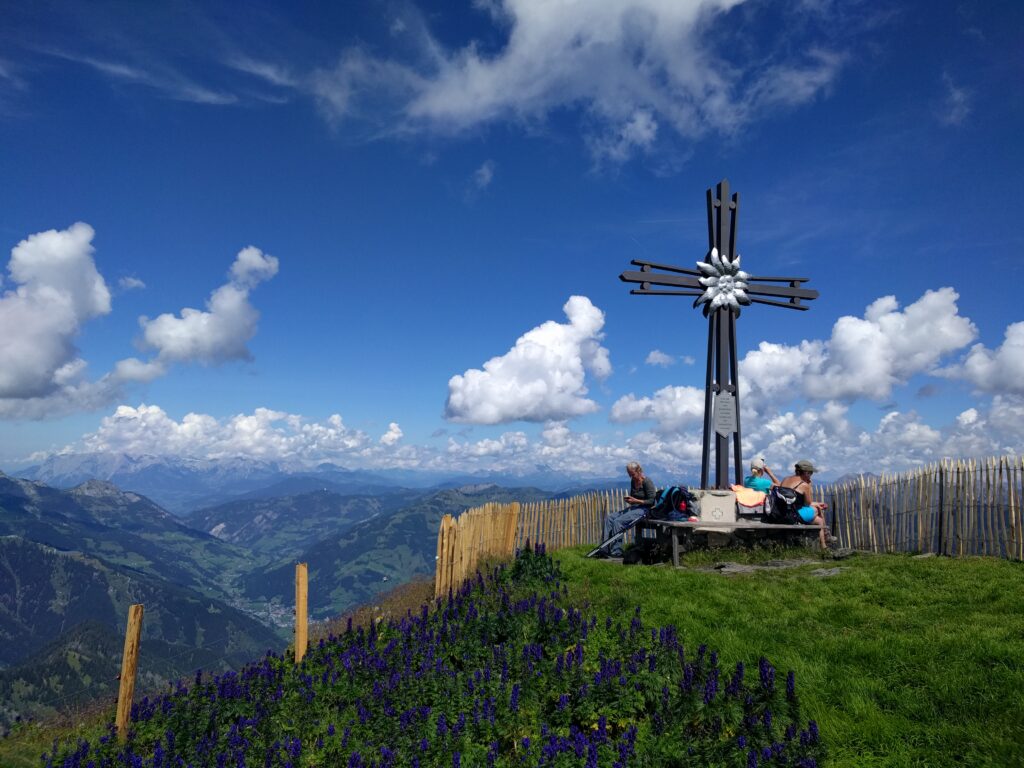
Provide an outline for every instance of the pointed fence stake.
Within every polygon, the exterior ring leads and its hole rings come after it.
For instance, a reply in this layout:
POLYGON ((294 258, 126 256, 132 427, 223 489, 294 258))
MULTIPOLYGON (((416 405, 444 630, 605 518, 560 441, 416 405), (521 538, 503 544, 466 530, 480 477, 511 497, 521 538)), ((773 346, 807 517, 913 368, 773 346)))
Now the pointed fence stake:
POLYGON ((307 611, 308 589, 308 574, 307 563, 297 563, 295 573, 295 649, 294 654, 295 664, 299 664, 304 656, 308 645, 308 615, 307 611))
POLYGON ((129 609, 120 678, 116 717, 116 728, 119 741, 123 742, 127 739, 128 726, 134 691, 144 607, 140 604, 132 604, 129 609))

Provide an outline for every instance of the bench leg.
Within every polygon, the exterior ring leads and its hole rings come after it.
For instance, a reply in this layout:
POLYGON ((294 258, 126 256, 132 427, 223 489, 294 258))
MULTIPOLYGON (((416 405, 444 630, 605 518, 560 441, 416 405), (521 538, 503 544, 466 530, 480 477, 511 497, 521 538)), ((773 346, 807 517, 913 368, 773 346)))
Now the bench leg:
POLYGON ((679 550, 678 531, 674 526, 671 532, 671 544, 672 562, 674 567, 679 567, 679 550))

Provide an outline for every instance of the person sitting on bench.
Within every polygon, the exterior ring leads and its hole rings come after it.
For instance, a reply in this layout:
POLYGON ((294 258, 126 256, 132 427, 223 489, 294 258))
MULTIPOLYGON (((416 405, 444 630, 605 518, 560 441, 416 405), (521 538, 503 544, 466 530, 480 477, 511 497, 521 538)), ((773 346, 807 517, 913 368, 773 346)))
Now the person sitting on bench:
POLYGON ((763 457, 759 457, 752 460, 750 466, 751 474, 744 479, 743 485, 748 488, 767 493, 773 485, 779 485, 779 481, 767 466, 763 457))
MULTIPOLYGON (((640 518, 645 516, 654 503, 657 491, 653 481, 645 476, 642 468, 639 463, 632 461, 625 466, 631 481, 630 491, 623 499, 630 506, 618 512, 609 514, 604 523, 604 540, 629 527, 640 518)), ((609 550, 610 557, 622 557, 622 536, 610 545, 609 550)))
POLYGON ((783 479, 779 486, 786 488, 791 488, 802 496, 802 505, 798 512, 802 522, 806 524, 813 524, 822 526, 819 531, 820 543, 823 550, 827 548, 828 536, 824 515, 824 511, 827 507, 826 503, 813 501, 812 476, 816 470, 812 462, 804 458, 796 462, 794 469, 794 474, 783 479))

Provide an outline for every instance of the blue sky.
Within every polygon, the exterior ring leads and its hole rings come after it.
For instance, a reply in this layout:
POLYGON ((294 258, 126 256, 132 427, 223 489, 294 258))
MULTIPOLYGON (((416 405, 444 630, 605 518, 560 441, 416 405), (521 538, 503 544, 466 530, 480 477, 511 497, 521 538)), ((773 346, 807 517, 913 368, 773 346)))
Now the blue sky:
POLYGON ((634 257, 691 267, 707 253, 704 190, 726 176, 741 197, 739 252, 751 274, 800 274, 822 295, 806 313, 754 305, 738 320, 745 447, 779 468, 808 455, 830 473, 900 469, 944 457, 1024 451, 1024 316, 1019 299, 1024 214, 1020 43, 1024 10, 1019 3, 567 2, 480 0, 472 3, 250 4, 0 3, 0 246, 0 466, 15 467, 57 451, 107 450, 189 456, 250 456, 302 464, 328 460, 345 466, 524 470, 540 464, 571 473, 616 473, 630 457, 680 475, 699 465, 706 323, 684 298, 633 296, 617 278, 634 257))

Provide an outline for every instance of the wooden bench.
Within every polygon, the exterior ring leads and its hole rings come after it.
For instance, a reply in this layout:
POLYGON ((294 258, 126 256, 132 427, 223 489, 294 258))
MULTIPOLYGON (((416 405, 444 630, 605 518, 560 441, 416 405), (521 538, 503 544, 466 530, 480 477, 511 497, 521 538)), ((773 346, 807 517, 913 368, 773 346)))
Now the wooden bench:
POLYGON ((643 519, 637 525, 637 537, 642 538, 644 528, 656 528, 667 529, 671 536, 671 550, 673 566, 679 566, 680 535, 685 539, 692 539, 694 534, 719 534, 729 536, 739 531, 756 533, 787 532, 817 536, 822 526, 814 524, 784 524, 766 523, 754 517, 745 518, 741 515, 738 519, 726 521, 676 521, 643 519))

